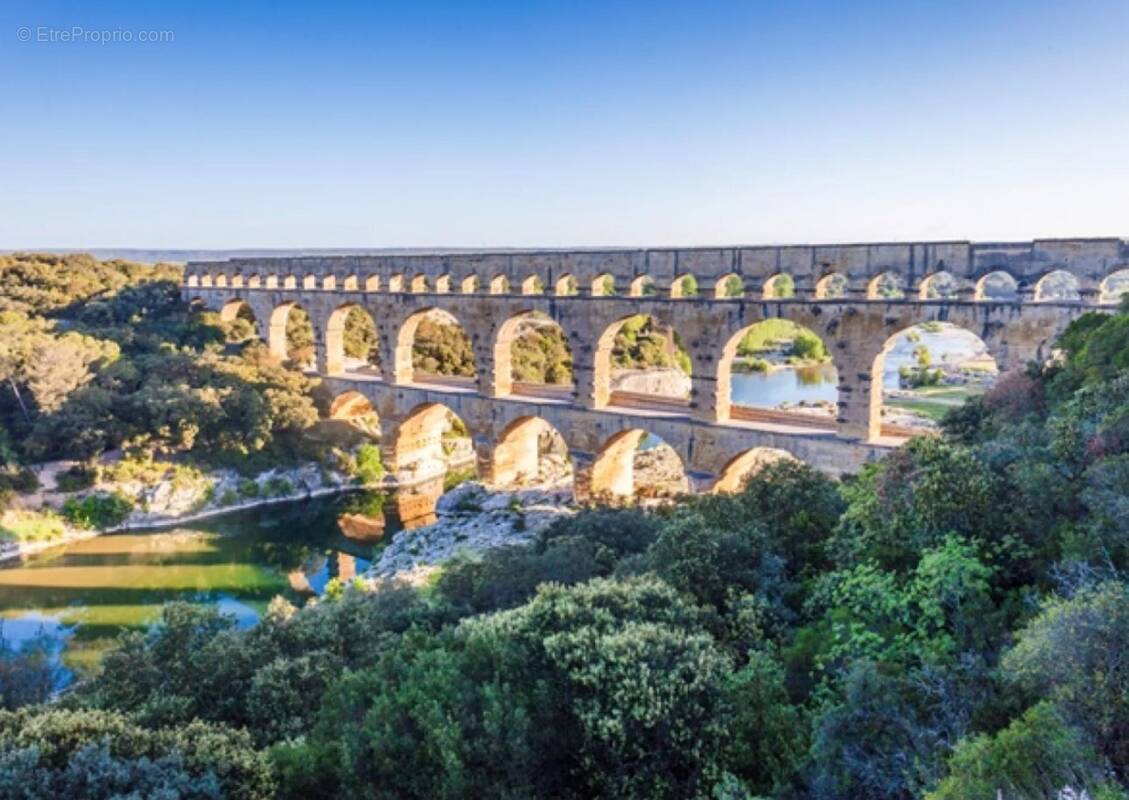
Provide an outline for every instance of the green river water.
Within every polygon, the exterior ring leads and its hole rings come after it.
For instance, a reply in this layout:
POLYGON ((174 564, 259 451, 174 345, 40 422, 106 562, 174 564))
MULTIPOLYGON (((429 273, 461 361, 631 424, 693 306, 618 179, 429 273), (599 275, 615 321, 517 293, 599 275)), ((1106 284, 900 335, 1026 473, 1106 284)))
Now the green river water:
POLYGON ((49 648, 60 667, 57 683, 61 688, 96 667, 104 652, 124 630, 144 630, 159 617, 162 606, 173 599, 214 606, 235 617, 241 626, 252 626, 277 594, 299 604, 323 591, 333 577, 347 582, 365 570, 387 542, 405 528, 430 520, 428 501, 382 493, 359 492, 259 507, 170 528, 109 534, 63 546, 18 562, 0 564, 0 623, 3 637, 15 648, 33 644, 49 648))

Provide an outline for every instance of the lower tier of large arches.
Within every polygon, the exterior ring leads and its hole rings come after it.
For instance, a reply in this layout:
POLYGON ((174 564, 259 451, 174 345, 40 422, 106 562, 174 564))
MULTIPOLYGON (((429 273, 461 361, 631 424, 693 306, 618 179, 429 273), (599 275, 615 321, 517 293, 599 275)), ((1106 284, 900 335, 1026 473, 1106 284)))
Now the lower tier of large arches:
POLYGON ((505 489, 546 474, 546 458, 553 458, 551 475, 569 473, 579 501, 606 495, 629 495, 634 489, 630 455, 647 441, 661 441, 672 449, 685 475, 688 492, 729 491, 739 488, 745 476, 778 457, 793 457, 835 477, 854 472, 888 452, 888 447, 846 440, 824 433, 783 433, 738 425, 712 425, 684 417, 600 411, 513 398, 487 398, 479 395, 445 392, 419 386, 399 386, 329 377, 325 385, 331 396, 349 398, 337 405, 356 404, 362 394, 380 419, 382 453, 387 470, 405 484, 412 481, 422 460, 442 454, 444 437, 462 436, 481 480, 505 489))

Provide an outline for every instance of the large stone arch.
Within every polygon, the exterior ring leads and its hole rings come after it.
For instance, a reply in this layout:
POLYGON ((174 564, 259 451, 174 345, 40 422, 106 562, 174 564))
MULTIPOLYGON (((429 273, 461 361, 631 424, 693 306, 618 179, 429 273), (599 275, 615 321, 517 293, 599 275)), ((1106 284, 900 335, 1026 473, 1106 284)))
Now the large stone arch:
MULTIPOLYGON (((287 327, 291 312, 296 308, 303 308, 297 301, 287 301, 274 306, 270 314, 267 329, 267 343, 270 354, 280 360, 288 359, 287 327)), ((313 336, 316 340, 316 328, 313 336)))
POLYGON ((981 277, 976 281, 973 299, 979 302, 1016 302, 1019 298, 1019 284, 1015 277, 1005 270, 992 270, 981 277))
MULTIPOLYGON (((561 339, 568 350, 570 360, 572 355, 568 339, 561 325, 555 320, 542 312, 530 310, 524 310, 510 317, 498 326, 494 337, 493 354, 493 373, 492 396, 503 397, 515 394, 542 395, 546 392, 515 379, 513 372, 513 347, 525 331, 538 327, 552 327, 559 331, 561 339)), ((562 391, 549 391, 556 397, 571 397, 575 391, 575 375, 568 383, 553 384, 545 383, 546 387, 561 386, 562 391)))
MULTIPOLYGON (((733 402, 732 391, 733 369, 740 345, 747 335, 759 327, 772 324, 776 320, 785 320, 801 332, 806 332, 819 338, 827 352, 831 368, 835 370, 836 398, 835 403, 838 407, 842 388, 842 372, 836 360, 836 349, 833 341, 828 341, 827 330, 818 328, 814 325, 815 319, 799 314, 795 320, 790 315, 756 320, 742 327, 726 340, 717 363, 716 374, 715 397, 713 408, 714 422, 728 422, 734 419, 734 409, 738 404, 733 402)), ((810 415, 793 414, 786 411, 773 411, 767 408, 751 411, 757 406, 744 406, 749 410, 738 415, 746 422, 783 422, 817 428, 834 428, 834 417, 823 419, 810 415)))
MULTIPOLYGON (((375 340, 374 344, 378 353, 382 353, 383 349, 380 340, 380 333, 372 314, 362 303, 350 302, 338 306, 329 315, 326 322, 319 355, 319 369, 323 374, 332 375, 345 374, 347 365, 346 334, 348 318, 353 314, 363 314, 371 328, 375 340)), ((367 357, 367 366, 361 368, 361 372, 376 378, 380 373, 367 357)))
POLYGON ((1098 299, 1099 304, 1114 305, 1121 303, 1126 293, 1129 293, 1129 267, 1120 267, 1107 275, 1100 283, 1098 299))
MULTIPOLYGON (((630 428, 614 434, 604 443, 596 454, 589 470, 586 488, 589 497, 625 500, 635 497, 639 488, 636 481, 636 457, 640 446, 650 433, 643 428, 630 428)), ((683 478, 688 483, 685 461, 675 452, 679 462, 683 478)))
POLYGON ((769 465, 781 461, 799 461, 796 456, 784 449, 769 447, 753 447, 734 456, 724 467, 711 489, 712 493, 732 493, 740 491, 751 477, 769 465))
POLYGON ((555 438, 563 448, 563 461, 569 475, 573 473, 573 466, 569 457, 567 443, 560 431, 545 419, 534 415, 517 417, 502 429, 491 451, 484 473, 485 480, 497 487, 506 488, 537 482, 543 477, 543 441, 546 437, 555 438))
MULTIPOLYGON (((884 423, 883 416, 886 369, 888 356, 899 340, 915 332, 921 335, 930 321, 905 326, 888 336, 875 356, 871 372, 869 423, 869 440, 874 441, 886 436, 896 438, 912 435, 916 428, 884 423)), ((978 340, 984 347, 997 373, 1006 369, 998 350, 994 345, 998 345, 998 337, 985 337, 975 331, 973 326, 958 320, 950 320, 947 324, 962 332, 962 336, 971 336, 978 340)))
POLYGON ((232 297, 223 302, 219 310, 220 319, 226 326, 225 332, 230 343, 242 340, 232 338, 232 333, 241 328, 231 328, 232 324, 241 319, 246 320, 250 325, 250 337, 262 338, 262 323, 259 316, 251 303, 240 297, 232 297))
MULTIPOLYGON (((677 328, 673 320, 652 310, 622 316, 606 325, 596 342, 593 354, 591 397, 581 399, 590 399, 591 407, 597 409, 606 407, 612 399, 612 355, 617 335, 629 321, 641 317, 649 318, 658 324, 671 328, 677 338, 677 328)), ((685 401, 669 396, 655 394, 656 402, 661 405, 666 399, 677 405, 685 405, 685 401)))
POLYGON ((352 419, 371 415, 379 417, 376 409, 369 398, 361 392, 356 390, 346 390, 336 395, 330 400, 327 411, 328 419, 352 419))
POLYGON ((1082 283, 1077 276, 1067 270, 1056 269, 1043 274, 1036 283, 1034 289, 1034 302, 1077 302, 1081 300, 1082 283))
POLYGON ((466 431, 468 440, 475 438, 468 424, 444 403, 426 402, 415 407, 400 419, 387 437, 387 444, 382 447, 386 467, 402 483, 415 483, 443 476, 450 468, 459 466, 474 467, 475 459, 473 444, 466 452, 450 451, 445 442, 455 441, 448 435, 455 424, 466 431))
POLYGON ((254 310, 247 301, 241 298, 233 298, 223 303, 221 307, 219 313, 221 320, 225 322, 230 322, 235 320, 243 309, 248 310, 253 317, 254 315, 254 310))
MULTIPOLYGON (((455 325, 470 339, 467 329, 450 311, 433 306, 428 307, 411 313, 400 326, 397 334, 391 370, 393 381, 398 384, 412 383, 418 380, 413 365, 413 357, 418 329, 424 321, 430 319, 435 321, 442 320, 442 324, 455 325)), ((480 366, 475 358, 475 378, 480 366)))

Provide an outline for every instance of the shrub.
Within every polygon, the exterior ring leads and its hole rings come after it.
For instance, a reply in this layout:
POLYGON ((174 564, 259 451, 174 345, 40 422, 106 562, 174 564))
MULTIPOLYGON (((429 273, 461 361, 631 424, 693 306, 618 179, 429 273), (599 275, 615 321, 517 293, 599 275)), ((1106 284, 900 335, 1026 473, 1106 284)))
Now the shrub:
POLYGON ((360 445, 357 449, 355 457, 355 474, 365 484, 374 484, 380 481, 385 475, 385 470, 383 465, 379 448, 375 444, 368 443, 360 445))
POLYGON ((268 497, 282 497, 290 495, 293 491, 293 487, 289 480, 279 477, 273 477, 268 480, 263 488, 263 493, 268 497))
POLYGON ((86 529, 102 529, 115 526, 123 522, 132 510, 134 506, 132 501, 119 492, 110 494, 100 493, 89 495, 83 498, 68 498, 60 511, 66 520, 78 527, 86 529))
POLYGON ((84 465, 76 465, 65 471, 60 473, 56 477, 56 487, 59 492, 74 492, 89 488, 96 482, 98 475, 97 469, 88 467, 84 465))

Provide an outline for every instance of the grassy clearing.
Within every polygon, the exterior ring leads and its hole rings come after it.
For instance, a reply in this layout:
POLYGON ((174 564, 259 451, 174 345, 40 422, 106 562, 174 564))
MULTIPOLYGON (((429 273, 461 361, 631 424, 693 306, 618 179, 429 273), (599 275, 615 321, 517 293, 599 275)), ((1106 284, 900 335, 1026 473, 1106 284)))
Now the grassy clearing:
POLYGON ((12 540, 24 542, 48 541, 62 537, 66 531, 64 521, 53 513, 45 512, 8 510, 0 518, 0 540, 12 540))
POLYGON ((939 423, 948 410, 954 406, 947 404, 932 403, 927 400, 923 400, 904 398, 890 398, 885 401, 886 406, 917 415, 939 423))
POLYGON ((920 387, 913 392, 923 398, 931 398, 951 400, 964 400, 984 394, 985 388, 981 386, 951 386, 942 385, 936 386, 920 387))

